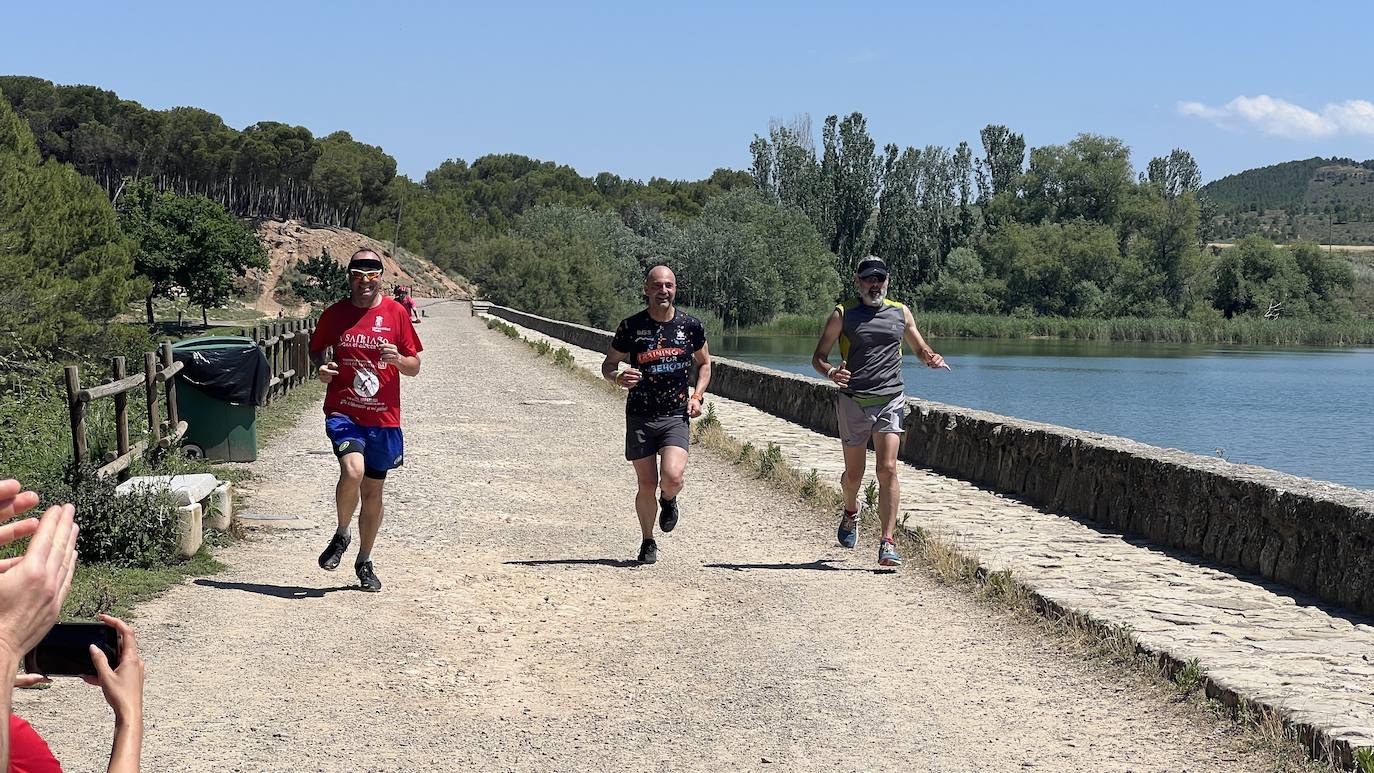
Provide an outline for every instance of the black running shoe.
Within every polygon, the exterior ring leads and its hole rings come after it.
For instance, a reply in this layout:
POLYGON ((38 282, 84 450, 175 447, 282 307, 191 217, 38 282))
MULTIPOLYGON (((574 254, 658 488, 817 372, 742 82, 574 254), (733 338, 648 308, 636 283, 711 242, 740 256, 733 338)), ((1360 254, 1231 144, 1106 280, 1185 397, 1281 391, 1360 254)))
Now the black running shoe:
POLYGON ((671 500, 660 499, 660 503, 659 526, 664 533, 673 531, 679 520, 679 511, 677 499, 675 498, 671 500))
POLYGON ((347 534, 341 535, 336 533, 331 539, 327 547, 320 555, 318 561, 320 567, 328 571, 337 569, 345 552, 351 543, 351 536, 347 534))
POLYGON ((373 568, 373 563, 369 561, 355 565, 355 571, 359 580, 362 590, 370 592, 376 592, 382 590, 382 584, 375 574, 373 568))
POLYGON ((651 564, 656 563, 658 556, 657 546, 655 540, 651 539, 643 539, 637 560, 640 564, 651 564))

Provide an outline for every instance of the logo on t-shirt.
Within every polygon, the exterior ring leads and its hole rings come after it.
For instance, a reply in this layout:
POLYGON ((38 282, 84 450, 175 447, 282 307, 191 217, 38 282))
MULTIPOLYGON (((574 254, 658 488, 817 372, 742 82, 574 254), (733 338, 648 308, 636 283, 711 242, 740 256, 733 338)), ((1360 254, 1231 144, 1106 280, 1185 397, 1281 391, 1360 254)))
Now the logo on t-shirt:
POLYGON ((376 315, 374 321, 372 328, 372 332, 390 332, 391 328, 384 325, 384 315, 376 315))
POLYGON ((376 395, 380 387, 380 380, 378 374, 373 371, 359 368, 354 371, 353 389, 355 393, 362 397, 370 398, 376 395))

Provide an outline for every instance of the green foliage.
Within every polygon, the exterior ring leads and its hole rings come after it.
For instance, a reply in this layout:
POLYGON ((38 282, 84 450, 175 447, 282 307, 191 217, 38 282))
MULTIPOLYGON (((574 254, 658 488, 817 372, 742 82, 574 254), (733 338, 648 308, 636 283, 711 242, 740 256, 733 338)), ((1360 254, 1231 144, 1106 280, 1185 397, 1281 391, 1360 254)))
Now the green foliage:
POLYGON ((0 89, 8 93, 17 112, 31 128, 43 157, 72 165, 95 181, 113 199, 120 199, 127 179, 156 181, 157 190, 205 196, 242 217, 294 218, 356 227, 364 207, 379 205, 395 172, 395 161, 379 148, 359 143, 342 131, 317 140, 307 128, 265 121, 236 132, 215 114, 189 106, 154 112, 111 92, 89 86, 60 86, 35 77, 0 76, 0 89))
POLYGON ((174 556, 177 524, 175 508, 167 495, 144 492, 116 495, 114 480, 96 480, 93 467, 83 467, 78 474, 73 474, 65 485, 46 494, 45 501, 72 502, 80 516, 81 529, 78 535, 78 549, 83 561, 112 563, 117 565, 147 567, 168 563, 174 556))
POLYGON ((203 196, 183 196, 157 191, 149 180, 131 183, 118 207, 120 225, 136 248, 135 269, 151 283, 146 297, 149 324, 152 320, 151 300, 157 297, 170 297, 173 289, 178 287, 185 291, 190 302, 203 308, 221 305, 230 298, 234 279, 251 268, 266 268, 268 264, 265 250, 254 234, 218 204, 203 196))
POLYGON ((720 427, 721 425, 716 410, 715 401, 707 401, 705 411, 698 423, 698 430, 704 430, 720 427))
POLYGON ((765 450, 759 454, 757 465, 760 476, 767 478, 782 470, 784 466, 784 461, 780 447, 775 443, 769 442, 765 450))
POLYGON ((1173 676, 1176 688, 1181 695, 1188 696, 1195 692, 1204 685, 1204 676, 1198 660, 1194 658, 1182 666, 1173 676))
POLYGON ((554 353, 553 361, 555 365, 571 369, 576 365, 574 356, 570 350, 565 347, 559 347, 554 353))
POLYGON ((1363 747, 1355 750, 1354 759, 1358 773, 1374 773, 1374 749, 1367 747, 1363 747))
POLYGON ((348 295, 350 291, 347 270, 333 258, 325 247, 321 255, 297 262, 294 267, 297 275, 290 280, 290 287, 296 296, 309 303, 318 304, 331 303, 348 295))
POLYGON ((3 346, 27 345, 50 351, 75 348, 99 338, 110 322, 142 288, 133 277, 131 256, 116 223, 114 210, 97 185, 68 166, 52 162, 41 163, 29 128, 17 120, 7 101, 0 94, 0 284, 5 290, 0 307, 0 328, 15 335, 3 346))
POLYGON ((799 491, 800 496, 804 499, 809 500, 819 495, 822 489, 816 468, 811 468, 809 473, 802 481, 799 491))

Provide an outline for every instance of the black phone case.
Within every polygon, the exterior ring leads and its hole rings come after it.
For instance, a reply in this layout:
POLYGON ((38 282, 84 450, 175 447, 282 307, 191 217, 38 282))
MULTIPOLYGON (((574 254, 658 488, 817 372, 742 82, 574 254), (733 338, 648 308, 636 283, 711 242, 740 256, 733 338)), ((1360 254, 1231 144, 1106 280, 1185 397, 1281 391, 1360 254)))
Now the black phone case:
POLYGON ((89 651, 89 645, 94 644, 103 650, 112 669, 119 665, 119 634, 113 627, 103 623, 60 623, 53 626, 36 647, 24 655, 25 672, 47 676, 94 676, 96 672, 89 651))

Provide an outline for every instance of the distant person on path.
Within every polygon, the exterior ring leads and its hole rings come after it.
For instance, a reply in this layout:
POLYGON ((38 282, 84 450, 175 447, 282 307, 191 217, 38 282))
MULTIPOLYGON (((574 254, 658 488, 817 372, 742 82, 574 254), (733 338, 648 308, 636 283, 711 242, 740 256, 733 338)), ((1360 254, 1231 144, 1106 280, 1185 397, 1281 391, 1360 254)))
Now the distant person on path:
POLYGON ((844 456, 845 470, 840 480, 845 504, 836 535, 841 547, 855 547, 859 519, 858 494, 865 468, 867 444, 871 438, 875 452, 882 534, 878 557, 880 566, 898 566, 902 563, 893 543, 901 490, 895 466, 903 427, 905 400, 902 370, 902 344, 904 339, 927 367, 949 369, 943 358, 924 341, 908 306, 887 298, 889 273, 883 259, 871 256, 859 261, 853 279, 858 295, 838 305, 828 318, 812 358, 813 367, 840 388, 837 404, 838 429, 844 456), (841 350, 841 363, 833 366, 828 358, 837 340, 841 350))
POLYGON ((382 586, 374 571, 371 552, 383 518, 383 486, 389 470, 403 465, 404 452, 400 418, 400 375, 415 376, 419 373, 421 344, 404 307, 381 294, 382 262, 376 253, 360 249, 347 264, 351 296, 329 307, 322 315, 308 347, 318 378, 328 386, 324 403, 325 429, 339 462, 340 476, 336 486, 337 531, 319 558, 319 566, 330 571, 336 569, 351 542, 350 525, 361 498, 360 545, 354 568, 363 591, 379 591, 382 586), (334 355, 327 359, 326 353, 332 346, 334 355))
POLYGON ((626 406, 626 459, 632 462, 639 483, 635 503, 642 539, 637 561, 647 564, 656 562, 658 549, 653 535, 656 510, 662 532, 672 532, 680 516, 677 498, 683 486, 689 446, 689 419, 701 416, 703 397, 712 373, 704 328, 699 320, 675 309, 676 282, 674 272, 662 265, 650 269, 645 282, 646 309, 620 322, 601 368, 603 377, 629 390, 626 406), (689 373, 694 362, 697 367, 695 386, 689 391, 689 373), (619 364, 627 359, 631 367, 618 371, 619 364))
POLYGON ((403 306, 407 311, 413 324, 419 324, 421 320, 416 309, 416 305, 410 295, 410 289, 406 286, 398 286, 394 290, 395 300, 403 306))

